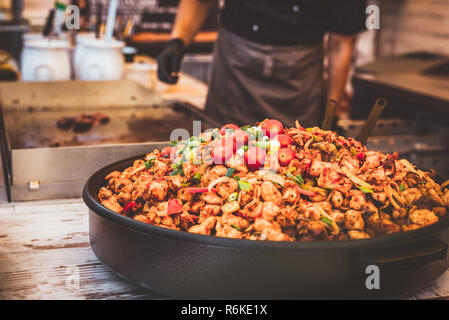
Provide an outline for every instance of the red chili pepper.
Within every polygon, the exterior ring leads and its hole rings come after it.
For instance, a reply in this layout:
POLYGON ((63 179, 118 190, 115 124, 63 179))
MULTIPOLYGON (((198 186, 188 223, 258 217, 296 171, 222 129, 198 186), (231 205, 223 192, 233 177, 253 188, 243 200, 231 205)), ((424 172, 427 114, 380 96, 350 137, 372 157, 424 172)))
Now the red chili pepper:
POLYGON ((138 205, 134 202, 130 202, 123 208, 125 209, 123 209, 125 213, 130 211, 135 207, 138 205))
POLYGON ((362 152, 360 152, 356 155, 359 161, 364 161, 365 159, 365 154, 362 152))
POLYGON ((316 194, 315 192, 306 190, 299 188, 298 187, 298 192, 303 195, 308 196, 315 196, 316 194))
POLYGON ((313 160, 311 160, 306 166, 304 170, 304 173, 307 175, 309 175, 310 171, 310 168, 312 164, 313 160))
POLYGON ((183 207, 182 204, 178 199, 170 199, 168 202, 167 214, 169 215, 176 214, 182 212, 183 207))
POLYGON ((332 181, 331 185, 333 185, 340 181, 342 178, 343 177, 340 177, 338 178, 333 181, 332 181))
MULTIPOLYGON (((205 193, 209 192, 209 190, 208 188, 189 188, 187 189, 190 194, 205 193)), ((215 192, 217 191, 213 189, 212 189, 210 191, 215 192)))

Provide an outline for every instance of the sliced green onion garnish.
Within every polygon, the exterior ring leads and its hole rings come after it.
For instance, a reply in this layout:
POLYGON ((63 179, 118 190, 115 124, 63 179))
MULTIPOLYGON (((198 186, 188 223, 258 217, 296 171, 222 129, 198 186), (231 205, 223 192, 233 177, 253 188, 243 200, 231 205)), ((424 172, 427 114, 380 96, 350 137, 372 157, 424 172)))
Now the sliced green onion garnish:
POLYGON ((145 165, 146 169, 148 169, 153 166, 154 166, 155 159, 153 158, 151 159, 146 162, 145 161, 145 165))
POLYGON ((375 192, 373 190, 362 186, 358 186, 359 189, 364 193, 371 193, 375 192))
POLYGON ((229 168, 226 174, 226 177, 230 177, 228 178, 232 177, 235 172, 235 169, 233 168, 229 168))
POLYGON ((177 175, 181 172, 180 171, 179 169, 175 169, 170 175, 171 176, 177 175))
POLYGON ((235 192, 229 196, 228 201, 231 202, 236 201, 238 197, 238 193, 236 192, 235 192))
POLYGON ((325 217, 321 217, 321 221, 325 222, 327 224, 331 227, 333 227, 332 221, 329 219, 325 217))
POLYGON ((400 189, 400 191, 405 191, 406 189, 405 185, 402 183, 401 183, 399 187, 400 189))
POLYGON ((292 173, 287 172, 286 174, 288 178, 289 178, 296 183, 300 185, 303 185, 303 181, 302 183, 301 180, 291 174, 292 173))
POLYGON ((240 176, 238 175, 232 178, 236 180, 239 181, 240 180, 240 176))
POLYGON ((240 190, 245 191, 249 191, 251 190, 251 186, 249 182, 240 180, 238 182, 240 190))
POLYGON ((242 229, 232 224, 231 223, 231 227, 232 227, 238 230, 238 231, 242 231, 242 229))

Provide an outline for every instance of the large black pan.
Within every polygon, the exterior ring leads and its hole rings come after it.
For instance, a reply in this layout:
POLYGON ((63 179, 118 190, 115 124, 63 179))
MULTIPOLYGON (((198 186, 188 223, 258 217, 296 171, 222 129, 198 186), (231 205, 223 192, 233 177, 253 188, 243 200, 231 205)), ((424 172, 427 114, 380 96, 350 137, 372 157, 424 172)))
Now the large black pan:
POLYGON ((148 288, 176 298, 235 299, 357 298, 379 298, 396 296, 421 286, 436 278, 448 269, 449 219, 445 218, 433 225, 414 231, 364 240, 353 240, 337 242, 286 243, 230 239, 199 235, 170 230, 142 223, 117 214, 100 205, 97 200, 98 189, 104 184, 104 177, 112 171, 125 169, 141 156, 121 161, 110 165, 94 173, 85 185, 82 197, 89 208, 90 240, 93 251, 105 265, 124 278, 148 288), (367 289, 379 283, 380 289, 367 289))

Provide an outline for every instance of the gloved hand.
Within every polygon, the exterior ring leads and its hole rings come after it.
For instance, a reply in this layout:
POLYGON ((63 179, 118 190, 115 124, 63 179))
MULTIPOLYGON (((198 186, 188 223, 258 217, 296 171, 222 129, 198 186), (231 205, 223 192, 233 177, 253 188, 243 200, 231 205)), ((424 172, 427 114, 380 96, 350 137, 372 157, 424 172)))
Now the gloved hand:
POLYGON ((180 71, 181 63, 185 53, 185 47, 184 43, 181 39, 177 38, 168 41, 166 46, 158 58, 158 78, 162 81, 170 84, 174 84, 178 82, 179 77, 177 73, 180 71))

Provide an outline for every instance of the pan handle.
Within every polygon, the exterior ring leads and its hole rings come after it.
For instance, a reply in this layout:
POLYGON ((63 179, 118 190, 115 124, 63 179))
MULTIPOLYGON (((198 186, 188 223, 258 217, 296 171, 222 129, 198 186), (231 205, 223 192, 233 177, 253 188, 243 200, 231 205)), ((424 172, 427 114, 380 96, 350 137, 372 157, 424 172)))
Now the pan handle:
POLYGON ((400 269, 403 270, 419 266, 422 266, 430 262, 440 260, 447 260, 448 248, 448 244, 440 240, 428 240, 424 242, 410 243, 405 246, 391 247, 383 249, 376 248, 364 250, 363 252, 359 252, 358 257, 359 261, 366 265, 374 265, 385 271, 391 271, 400 269))

